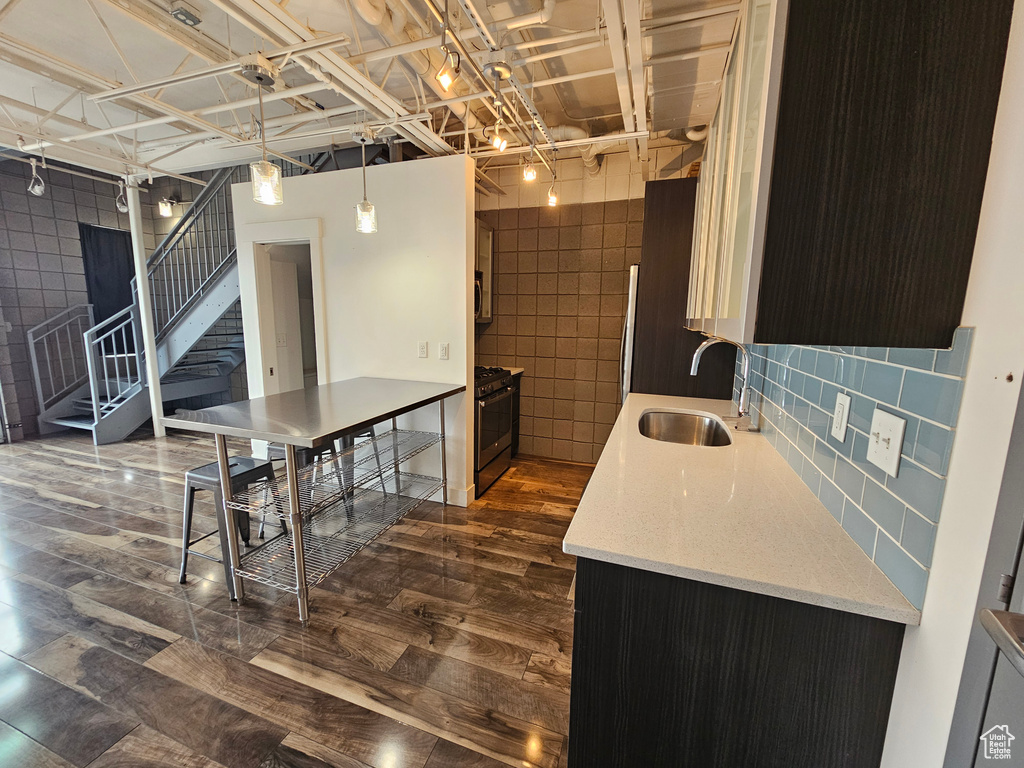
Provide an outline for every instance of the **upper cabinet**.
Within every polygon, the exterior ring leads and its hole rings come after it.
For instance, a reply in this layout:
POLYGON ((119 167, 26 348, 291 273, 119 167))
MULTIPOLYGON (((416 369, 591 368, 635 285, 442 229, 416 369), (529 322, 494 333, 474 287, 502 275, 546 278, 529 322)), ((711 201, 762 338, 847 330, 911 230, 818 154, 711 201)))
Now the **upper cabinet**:
POLYGON ((687 315, 690 327, 741 342, 906 347, 948 347, 960 319, 979 217, 1013 0, 934 0, 928 3, 896 3, 880 0, 744 0, 715 118, 709 128, 699 187, 687 315))

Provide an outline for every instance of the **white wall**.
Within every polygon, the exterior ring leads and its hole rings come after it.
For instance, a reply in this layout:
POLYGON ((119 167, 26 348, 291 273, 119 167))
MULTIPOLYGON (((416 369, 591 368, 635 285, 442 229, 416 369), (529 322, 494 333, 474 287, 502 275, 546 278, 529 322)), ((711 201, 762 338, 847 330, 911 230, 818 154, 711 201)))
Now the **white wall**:
MULTIPOLYGON (((253 203, 248 185, 238 184, 232 189, 249 368, 251 397, 267 392, 265 375, 275 353, 259 335, 258 316, 262 287, 253 255, 253 243, 310 241, 321 383, 359 377, 380 377, 463 384, 471 387, 473 358, 472 282, 474 222, 474 165, 472 159, 459 155, 368 167, 366 192, 378 211, 378 232, 373 235, 356 234, 354 205, 362 199, 362 177, 359 169, 284 178, 284 206, 270 207, 253 203), (429 358, 417 358, 417 341, 429 342, 429 358), (450 343, 450 360, 438 359, 438 343, 450 343)), ((472 499, 472 396, 462 395, 451 398, 446 407, 450 500, 461 505, 472 499)), ((415 423, 437 425, 434 409, 415 423)))
POLYGON ((983 206, 962 324, 976 328, 934 553, 931 575, 920 626, 907 630, 882 762, 884 768, 937 767, 942 765, 981 578, 1004 469, 1024 367, 1024 266, 1020 247, 1024 234, 1020 180, 1024 178, 1024 145, 1019 128, 1024 122, 1024 2, 1015 6, 983 206))

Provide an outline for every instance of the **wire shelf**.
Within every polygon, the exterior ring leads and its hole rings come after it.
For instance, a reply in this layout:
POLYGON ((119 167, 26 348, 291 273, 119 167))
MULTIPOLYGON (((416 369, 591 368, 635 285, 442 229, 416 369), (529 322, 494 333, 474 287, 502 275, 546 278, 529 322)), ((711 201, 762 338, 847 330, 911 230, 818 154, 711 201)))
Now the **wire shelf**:
MULTIPOLYGON (((441 437, 438 433, 404 430, 391 430, 376 437, 367 439, 334 455, 328 455, 297 472, 301 514, 310 517, 318 515, 320 511, 375 484, 379 487, 380 483, 401 464, 440 442, 441 437)), ((273 481, 256 484, 234 495, 226 506, 253 515, 273 514, 286 519, 290 514, 290 500, 287 479, 282 475, 273 481)))
MULTIPOLYGON (((384 476, 383 487, 379 478, 371 486, 354 488, 350 496, 337 499, 303 524, 302 539, 307 586, 311 588, 321 582, 359 551, 424 501, 442 488, 443 482, 437 478, 401 472, 384 476)), ((243 554, 237 575, 280 590, 297 593, 293 533, 278 537, 255 549, 243 554)))

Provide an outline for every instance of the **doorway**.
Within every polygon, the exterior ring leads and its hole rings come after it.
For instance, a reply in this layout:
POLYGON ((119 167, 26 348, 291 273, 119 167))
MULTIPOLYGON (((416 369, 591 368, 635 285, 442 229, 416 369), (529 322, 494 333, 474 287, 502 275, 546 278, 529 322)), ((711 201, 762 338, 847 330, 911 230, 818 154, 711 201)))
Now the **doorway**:
POLYGON ((283 392, 313 386, 318 383, 318 364, 311 248, 309 242, 259 244, 254 248, 258 260, 265 261, 265 270, 259 270, 270 281, 269 292, 262 294, 271 300, 272 311, 260 308, 261 339, 273 344, 276 366, 270 376, 276 380, 273 390, 283 392))
POLYGON ((130 232, 80 223, 79 227, 86 284, 89 303, 93 305, 94 321, 99 324, 130 306, 134 300, 130 283, 134 275, 133 253, 130 232))

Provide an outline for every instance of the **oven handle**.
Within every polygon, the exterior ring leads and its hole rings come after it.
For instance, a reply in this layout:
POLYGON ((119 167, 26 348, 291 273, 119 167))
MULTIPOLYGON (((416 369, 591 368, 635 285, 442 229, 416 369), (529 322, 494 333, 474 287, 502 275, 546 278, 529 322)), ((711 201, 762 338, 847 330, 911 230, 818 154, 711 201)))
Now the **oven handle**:
POLYGON ((490 405, 492 405, 511 396, 513 392, 513 387, 508 387, 500 392, 492 394, 485 398, 478 401, 481 408, 485 408, 490 405))

